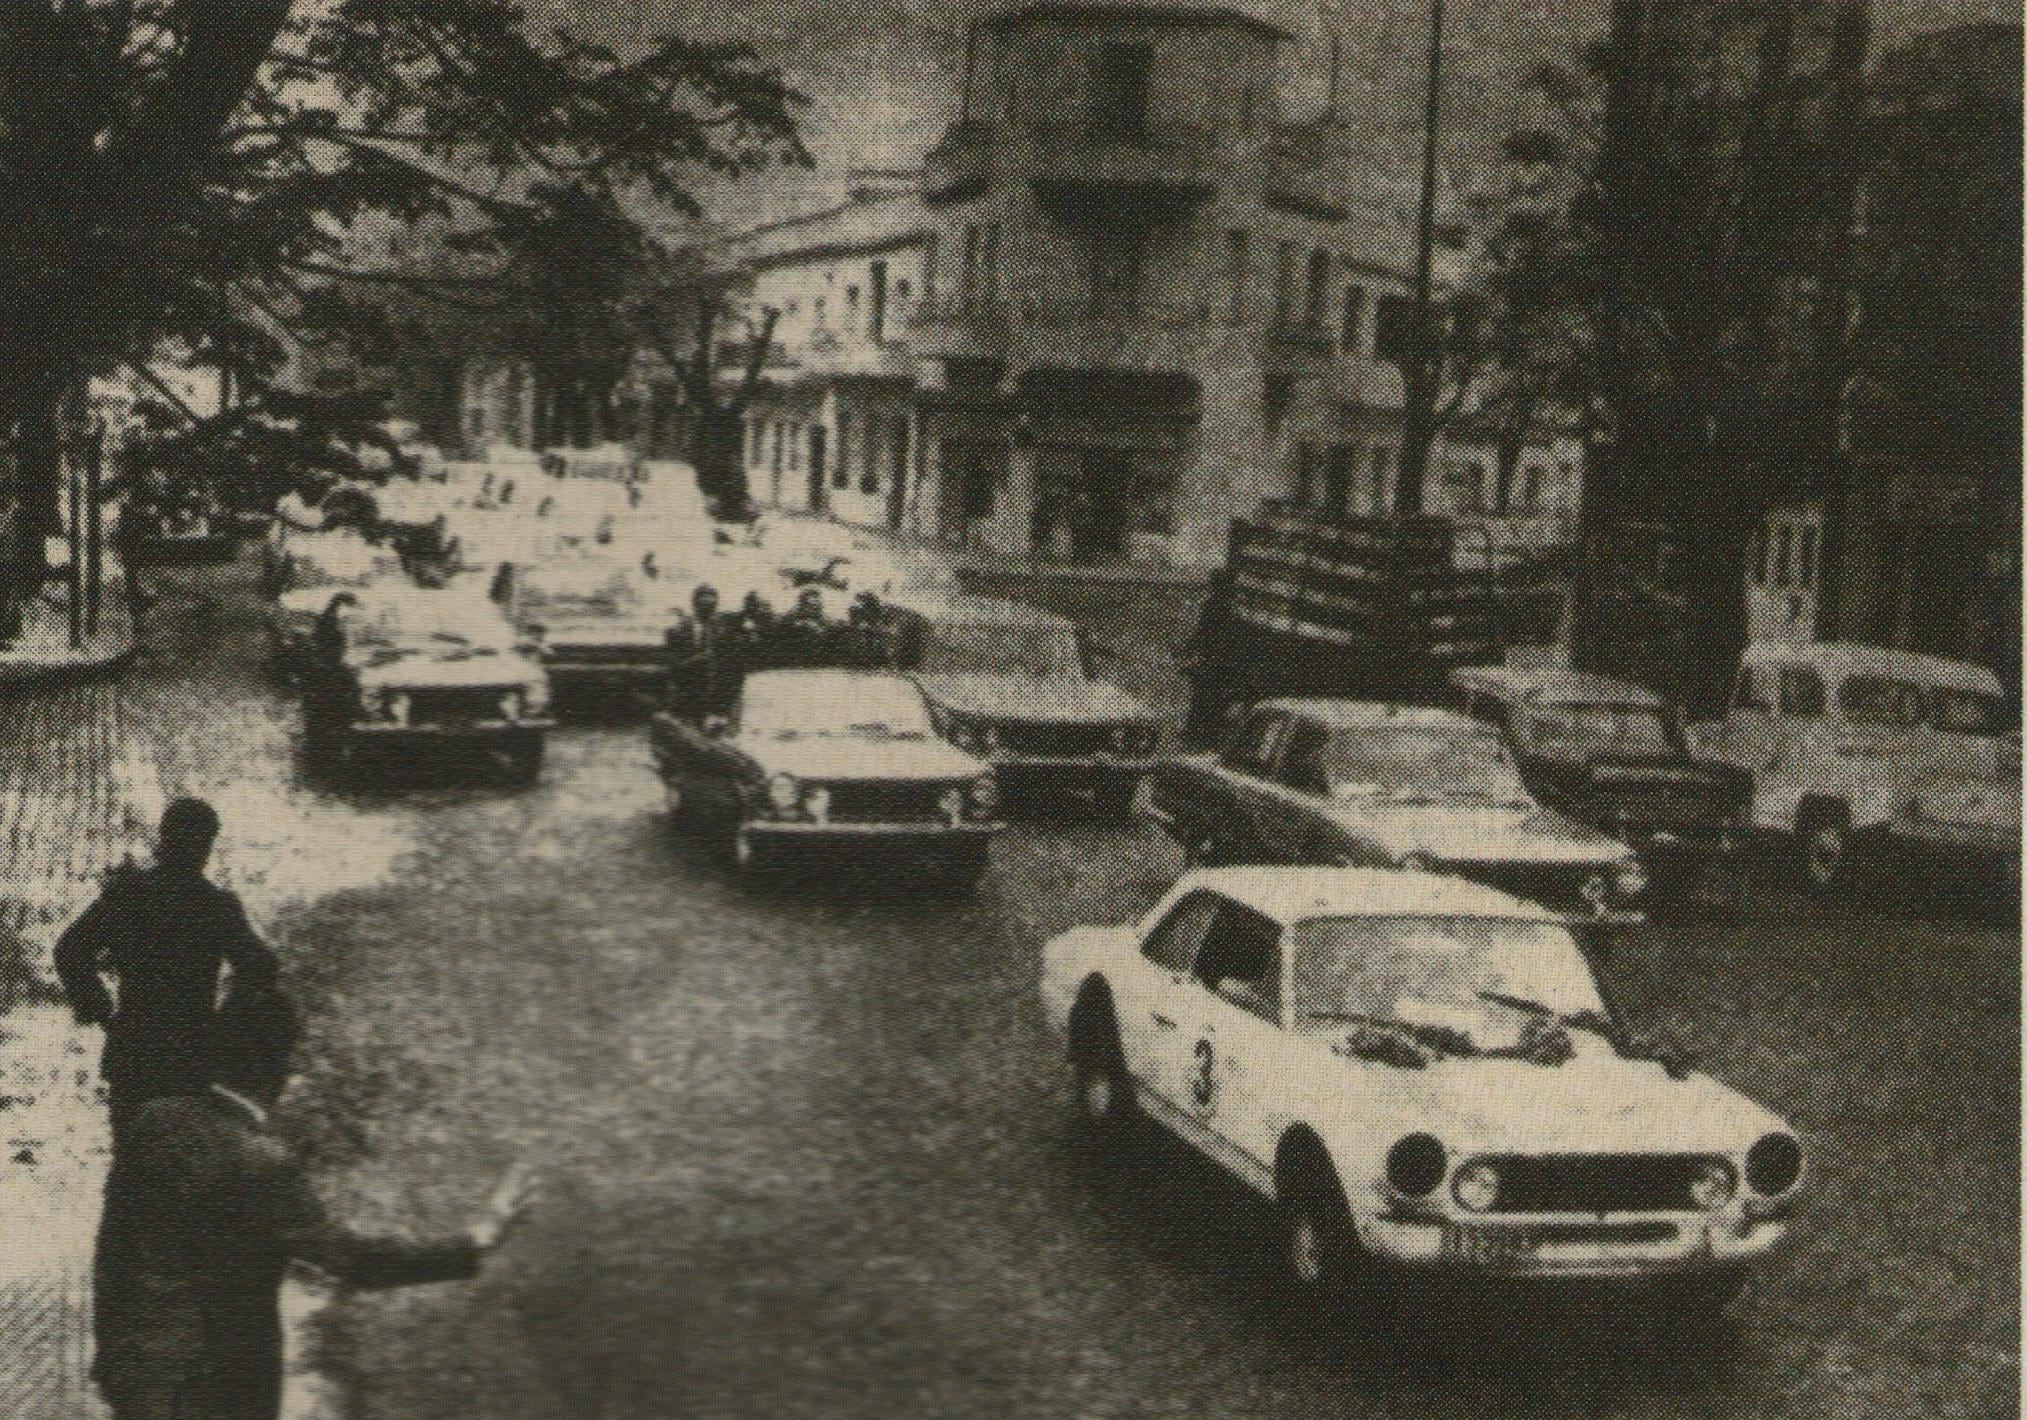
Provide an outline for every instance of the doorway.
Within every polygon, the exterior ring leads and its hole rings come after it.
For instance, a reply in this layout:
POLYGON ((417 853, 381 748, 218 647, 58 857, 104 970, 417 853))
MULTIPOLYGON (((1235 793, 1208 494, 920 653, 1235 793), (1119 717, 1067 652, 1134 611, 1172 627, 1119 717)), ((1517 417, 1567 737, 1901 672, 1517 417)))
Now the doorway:
POLYGON ((827 427, 819 423, 812 425, 809 431, 808 458, 808 508, 814 512, 826 511, 828 504, 826 475, 827 461, 827 427))
POLYGON ((1081 481, 1068 500, 1071 556, 1078 562, 1115 560, 1125 553, 1130 524, 1135 472, 1132 455, 1116 449, 1083 450, 1080 460, 1081 481))

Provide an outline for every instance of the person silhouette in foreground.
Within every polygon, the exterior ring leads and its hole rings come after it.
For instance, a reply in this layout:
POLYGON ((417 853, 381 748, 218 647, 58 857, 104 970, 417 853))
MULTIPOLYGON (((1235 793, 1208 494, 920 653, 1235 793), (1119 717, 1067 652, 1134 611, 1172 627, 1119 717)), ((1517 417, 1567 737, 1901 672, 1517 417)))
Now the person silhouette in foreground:
POLYGON ((230 964, 234 985, 274 986, 279 971, 274 955, 253 931, 237 896, 207 880, 204 871, 220 827, 217 812, 200 799, 180 798, 169 805, 160 823, 155 863, 150 868, 116 868, 103 892, 59 938, 54 960, 64 990, 78 1021, 106 1028, 101 1068, 107 1087, 115 1140, 136 1108, 157 1096, 203 1091, 209 1079, 205 1049, 219 994, 223 966, 230 964), (107 984, 108 973, 118 985, 117 1000, 107 984))
POLYGON ((356 1288, 382 1288, 472 1277, 532 1201, 534 1188, 524 1170, 510 1169, 467 1230, 431 1240, 413 1241, 364 1233, 329 1218, 298 1159, 268 1129, 268 1113, 285 1090, 299 1019, 290 998, 271 986, 231 992, 212 1032, 210 1083, 203 1093, 154 1099, 138 1108, 113 1156, 95 1254, 95 1379, 116 1420, 276 1420, 284 1375, 279 1293, 290 1263, 305 1264, 356 1288))

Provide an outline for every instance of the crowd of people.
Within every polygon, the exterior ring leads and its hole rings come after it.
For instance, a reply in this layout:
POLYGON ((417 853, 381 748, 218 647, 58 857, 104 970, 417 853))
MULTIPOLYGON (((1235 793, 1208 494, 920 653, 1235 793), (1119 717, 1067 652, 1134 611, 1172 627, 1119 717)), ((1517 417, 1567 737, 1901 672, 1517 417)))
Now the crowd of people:
POLYGON ((221 822, 211 805, 187 797, 171 803, 162 817, 153 865, 115 869, 101 894, 63 934, 55 952, 60 981, 79 1022, 104 1030, 102 1062, 113 1144, 94 1268, 95 1379, 116 1420, 276 1420, 282 1397, 281 1286, 290 1263, 306 1264, 341 1282, 369 1289, 471 1277, 524 1213, 534 1197, 531 1177, 518 1167, 504 1175, 468 1229, 440 1238, 410 1241, 353 1229, 325 1212, 302 1164, 270 1126, 271 1113, 288 1093, 301 1023, 275 952, 255 933, 237 896, 205 876, 221 822))

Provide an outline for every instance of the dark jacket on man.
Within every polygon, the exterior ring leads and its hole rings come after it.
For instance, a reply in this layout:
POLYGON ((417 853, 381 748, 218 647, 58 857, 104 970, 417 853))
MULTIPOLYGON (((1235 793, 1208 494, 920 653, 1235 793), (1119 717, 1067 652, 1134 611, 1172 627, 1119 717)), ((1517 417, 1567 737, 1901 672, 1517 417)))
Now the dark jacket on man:
POLYGON ((471 1277, 478 1271, 479 1249, 464 1233, 424 1243, 367 1235, 329 1219, 295 1157, 267 1129, 257 1110, 232 1096, 214 1091, 152 1100, 137 1109, 108 1176, 95 1268, 96 1377, 118 1420, 275 1420, 284 1371, 278 1295, 289 1262, 305 1263, 353 1287, 388 1287, 471 1277))
POLYGON ((204 1089, 210 1077, 206 1049, 224 962, 231 965, 235 980, 254 986, 272 986, 278 973, 275 958, 254 932, 236 895, 210 882, 198 871, 168 866, 120 871, 100 896, 61 936, 54 957, 65 992, 80 1019, 107 1028, 102 1068, 118 1116, 152 1097, 204 1089), (105 980, 108 971, 118 980, 117 1003, 105 980))

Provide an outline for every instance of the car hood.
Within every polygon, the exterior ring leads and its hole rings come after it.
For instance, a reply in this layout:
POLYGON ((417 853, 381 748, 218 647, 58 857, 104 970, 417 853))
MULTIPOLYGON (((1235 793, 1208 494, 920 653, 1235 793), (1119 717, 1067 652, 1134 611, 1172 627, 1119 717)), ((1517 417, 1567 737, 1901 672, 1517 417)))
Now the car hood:
POLYGON ((914 678, 931 701, 950 710, 972 717, 1037 722, 1152 722, 1153 714, 1145 703, 1116 685, 1104 681, 997 674, 917 674, 914 678))
POLYGON ((788 773, 804 781, 870 780, 964 780, 986 773, 989 766, 939 739, 907 740, 848 736, 803 738, 790 740, 741 736, 739 744, 767 774, 788 773))
POLYGON ((1550 865, 1605 865, 1624 859, 1628 850, 1614 838, 1557 812, 1534 805, 1508 806, 1446 803, 1404 804, 1376 800, 1332 803, 1325 811, 1330 820, 1355 835, 1384 845, 1398 855, 1420 852, 1448 862, 1499 862, 1550 865))
POLYGON ((521 685, 542 679, 544 674, 539 665, 517 654, 496 654, 449 658, 417 653, 381 664, 355 663, 355 670, 361 689, 414 689, 521 685))
POLYGON ((1446 1059, 1416 1071, 1336 1057, 1350 1069, 1387 1071, 1389 1093, 1396 1099, 1408 1127, 1427 1128, 1455 1152, 1571 1153, 1740 1152, 1766 1131, 1788 1127, 1777 1116, 1721 1082, 1697 1072, 1675 1080, 1656 1062, 1623 1059, 1594 1039, 1582 1041, 1577 1057, 1553 1067, 1506 1059, 1446 1059))

